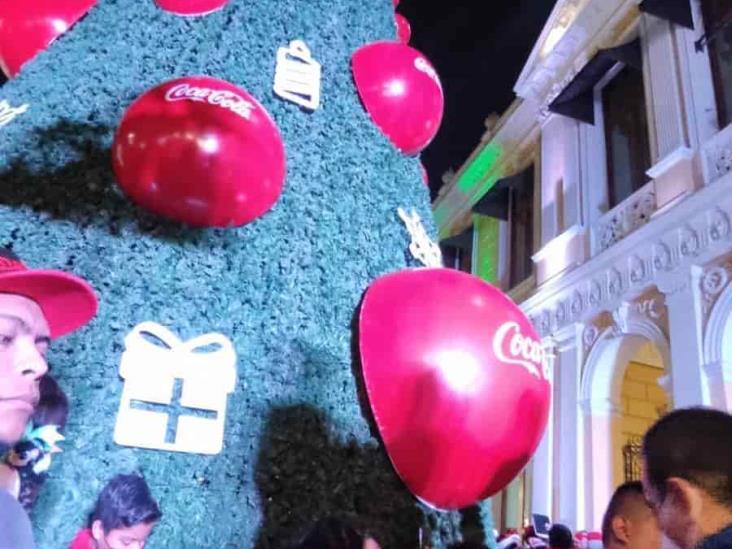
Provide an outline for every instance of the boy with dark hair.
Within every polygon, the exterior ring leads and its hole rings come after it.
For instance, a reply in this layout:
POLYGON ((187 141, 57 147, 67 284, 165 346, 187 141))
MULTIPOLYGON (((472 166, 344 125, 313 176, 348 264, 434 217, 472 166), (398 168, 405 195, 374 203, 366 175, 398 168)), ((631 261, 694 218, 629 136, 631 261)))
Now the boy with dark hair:
POLYGON ((657 521, 650 506, 644 497, 642 483, 638 481, 632 481, 624 484, 617 488, 611 499, 603 519, 602 530, 603 548, 608 549, 660 549, 661 543, 661 537, 657 521))
POLYGON ((644 492, 657 517, 661 529, 667 537, 682 549, 713 549, 732 548, 732 416, 717 410, 698 408, 676 410, 657 422, 644 437, 643 448, 644 463, 643 480, 644 492))
POLYGON ((155 526, 163 515, 153 498, 145 481, 141 476, 134 474, 116 476, 107 484, 99 495, 94 510, 90 515, 88 528, 80 531, 72 542, 69 549, 142 549, 155 526))

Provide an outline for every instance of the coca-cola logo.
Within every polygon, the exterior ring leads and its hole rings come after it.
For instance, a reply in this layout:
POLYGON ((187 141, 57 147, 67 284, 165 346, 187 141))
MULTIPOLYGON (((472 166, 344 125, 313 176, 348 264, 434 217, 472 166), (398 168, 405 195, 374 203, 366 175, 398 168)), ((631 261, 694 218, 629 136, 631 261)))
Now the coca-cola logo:
POLYGON ((441 83, 437 74, 435 70, 425 58, 421 57, 417 57, 414 61, 414 65, 416 69, 428 75, 437 85, 441 87, 441 83))
POLYGON ((526 369, 529 373, 541 379, 543 373, 544 379, 548 379, 548 375, 544 350, 539 342, 528 336, 522 335, 518 322, 505 322, 496 330, 493 340, 493 354, 501 361, 507 364, 519 365, 526 369))
POLYGON ((226 109, 243 118, 249 120, 254 109, 255 105, 234 92, 226 90, 217 90, 209 88, 192 86, 186 83, 182 83, 174 86, 167 91, 165 97, 167 101, 174 101, 185 100, 199 102, 205 102, 218 107, 226 109))

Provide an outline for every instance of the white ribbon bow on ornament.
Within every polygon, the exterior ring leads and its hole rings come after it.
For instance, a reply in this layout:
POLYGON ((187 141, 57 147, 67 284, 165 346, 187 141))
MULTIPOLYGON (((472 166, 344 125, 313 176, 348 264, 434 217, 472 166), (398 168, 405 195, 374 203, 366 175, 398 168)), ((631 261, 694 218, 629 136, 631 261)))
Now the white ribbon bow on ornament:
POLYGON ((216 454, 222 450, 228 393, 234 392, 236 381, 236 353, 230 340, 222 334, 208 333, 183 342, 168 329, 154 322, 142 322, 125 337, 125 350, 121 358, 120 375, 125 382, 113 439, 120 445, 191 453, 216 454), (180 403, 173 401, 177 379, 181 385, 180 403), (185 408, 176 419, 172 414, 175 403, 185 408), (174 440, 166 440, 170 426, 175 428, 174 440), (212 345, 217 348, 207 352, 212 345))

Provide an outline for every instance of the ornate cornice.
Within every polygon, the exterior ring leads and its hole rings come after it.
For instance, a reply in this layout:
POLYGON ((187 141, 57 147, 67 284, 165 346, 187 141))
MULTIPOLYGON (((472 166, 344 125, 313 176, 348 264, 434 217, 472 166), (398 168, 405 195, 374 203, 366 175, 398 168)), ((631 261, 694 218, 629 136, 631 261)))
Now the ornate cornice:
POLYGON ((701 277, 692 277, 692 269, 697 265, 705 265, 724 254, 732 251, 732 194, 725 191, 732 183, 732 172, 716 182, 702 189, 672 209, 655 218, 612 246, 565 275, 541 286, 521 306, 542 336, 551 335, 570 322, 588 322, 604 311, 615 311, 625 302, 636 302, 642 313, 652 318, 659 313, 659 305, 637 298, 653 287, 668 295, 682 291, 689 291, 697 278, 713 292, 728 281, 718 268, 701 277))

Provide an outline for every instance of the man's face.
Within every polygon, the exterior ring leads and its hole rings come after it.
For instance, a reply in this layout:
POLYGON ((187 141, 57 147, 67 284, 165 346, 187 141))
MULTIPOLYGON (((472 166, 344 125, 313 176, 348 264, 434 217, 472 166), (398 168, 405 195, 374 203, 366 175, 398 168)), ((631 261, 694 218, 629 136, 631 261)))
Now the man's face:
POLYGON ((124 528, 113 529, 108 533, 103 532, 100 521, 95 521, 98 525, 93 531, 93 536, 97 543, 99 549, 143 549, 147 539, 150 535, 156 523, 141 523, 130 527, 124 528))
POLYGON ((50 340, 50 329, 40 308, 34 301, 18 295, 0 294, 0 443, 13 444, 21 437, 38 401, 39 395, 39 382, 48 369, 45 357, 50 340))
POLYGON ((669 501, 672 498, 667 497, 661 500, 660 495, 653 488, 648 480, 648 476, 645 464, 643 464, 642 481, 645 496, 652 509, 661 531, 672 543, 683 549, 691 549, 696 545, 691 539, 691 534, 694 530, 690 517, 686 516, 682 513, 669 501))
POLYGON ((630 522, 629 526, 628 537, 629 542, 627 545, 628 549, 660 549, 662 536, 660 531, 658 522, 651 508, 638 511, 630 522))

